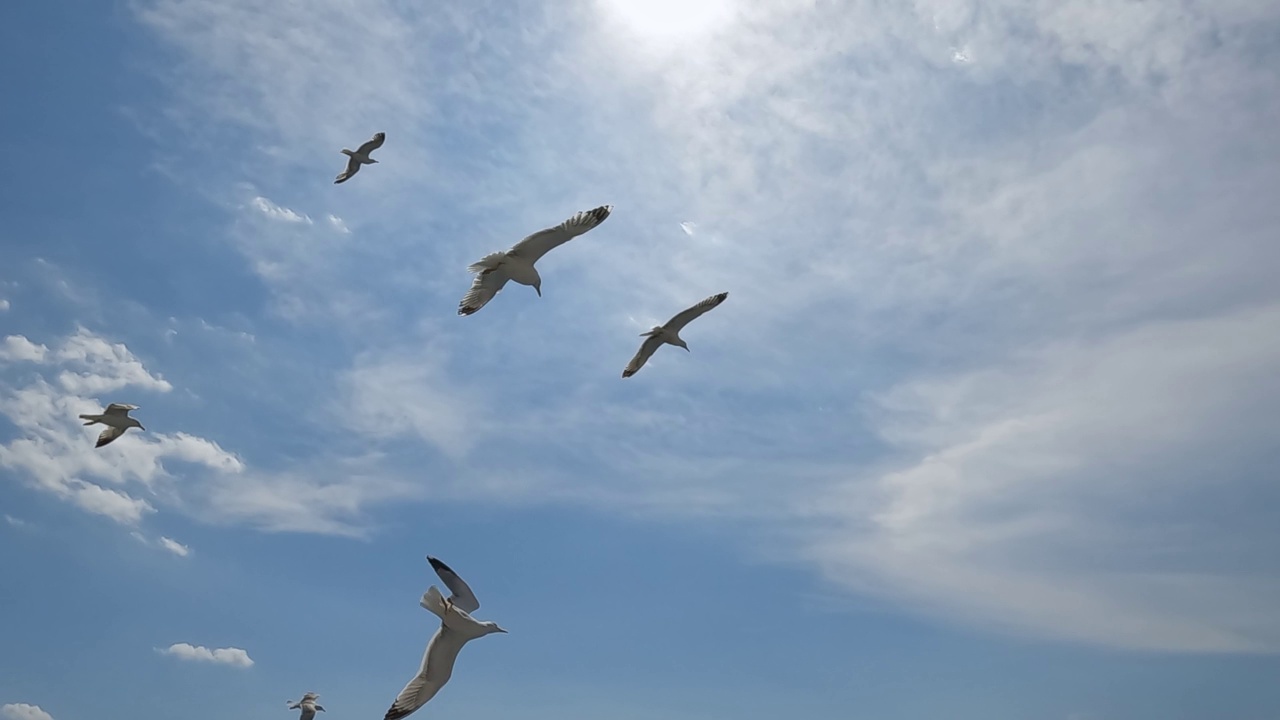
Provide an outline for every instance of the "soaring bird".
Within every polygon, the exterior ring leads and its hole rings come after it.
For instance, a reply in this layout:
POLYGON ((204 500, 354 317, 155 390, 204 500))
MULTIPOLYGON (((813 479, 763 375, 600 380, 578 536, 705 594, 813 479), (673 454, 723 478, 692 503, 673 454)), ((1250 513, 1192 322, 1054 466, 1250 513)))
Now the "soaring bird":
POLYGON ((433 584, 420 600, 420 605, 441 618, 441 625, 428 644, 418 673, 404 688, 384 716, 384 720, 398 720, 409 715, 427 703, 441 689, 451 676, 457 656, 464 644, 473 639, 489 634, 507 632, 492 621, 480 622, 468 615, 478 609, 480 604, 467 584, 446 564, 428 555, 428 561, 452 594, 445 599, 433 584))
POLYGON ((289 709, 301 709, 300 720, 314 720, 317 711, 325 712, 324 707, 317 704, 318 694, 313 692, 307 692, 298 702, 289 704, 289 709))
POLYGON ((491 253, 467 268, 469 272, 477 273, 469 290, 459 304, 458 315, 469 315, 475 313, 493 298, 509 280, 528 286, 533 286, 540 297, 541 278, 535 267, 536 261, 551 250, 592 229, 604 221, 610 214, 612 206, 606 205, 587 211, 578 213, 559 225, 531 234, 506 251, 491 253))
POLYGON ((128 404, 112 403, 100 414, 80 414, 79 418, 87 421, 85 426, 101 423, 108 426, 98 437, 95 447, 99 448, 113 441, 122 435, 128 428, 135 427, 141 430, 146 430, 138 420, 128 415, 129 411, 138 409, 138 406, 128 404))
POLYGON ((640 335, 647 338, 622 373, 623 379, 632 376, 641 368, 658 348, 665 343, 681 347, 689 351, 687 344, 678 334, 691 321, 721 304, 727 298, 728 292, 723 292, 708 298, 677 314, 662 326, 657 326, 640 335))
POLYGON ((346 170, 337 176, 334 182, 338 184, 345 182, 357 173, 363 164, 375 164, 379 161, 371 158, 368 154, 384 145, 385 137, 385 132, 377 132, 370 140, 364 143, 355 151, 344 148, 340 151, 349 157, 346 170))

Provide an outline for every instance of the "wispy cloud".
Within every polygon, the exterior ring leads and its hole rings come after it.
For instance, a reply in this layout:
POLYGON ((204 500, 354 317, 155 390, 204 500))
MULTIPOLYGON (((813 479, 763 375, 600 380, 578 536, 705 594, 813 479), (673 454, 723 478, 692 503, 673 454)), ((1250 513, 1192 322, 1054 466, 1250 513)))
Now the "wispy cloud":
MULTIPOLYGON (((251 197, 286 197, 295 217, 350 217, 347 224, 287 222, 252 207, 230 220, 242 252, 292 322, 322 321, 331 341, 357 348, 331 377, 348 413, 338 426, 383 445, 414 440, 464 466, 458 494, 590 503, 621 510, 754 519, 793 544, 794 556, 850 591, 877 594, 923 613, 1030 634, 1125 647, 1196 651, 1257 650, 1280 643, 1262 608, 1274 605, 1277 574, 1249 550, 1277 540, 1261 513, 1223 533, 1213 503, 1202 502, 1207 480, 1228 483, 1238 497, 1259 497, 1254 461, 1269 444, 1256 428, 1273 426, 1274 281, 1280 149, 1273 141, 1280 85, 1266 33, 1280 18, 1268 2, 1099 5, 1091 2, 852 4, 737 3, 720 30, 670 41, 617 42, 618 33, 656 33, 599 6, 566 18, 551 10, 519 17, 492 3, 423 12, 386 3, 327 3, 309 16, 245 1, 162 0, 140 4, 142 19, 196 65, 201 95, 177 93, 179 108, 250 131, 271 151, 248 159, 266 188, 251 197), (510 287, 478 316, 433 324, 422 316, 449 315, 466 285, 465 263, 602 201, 617 205, 608 224, 545 259, 543 299, 510 287), (636 382, 618 383, 639 327, 720 289, 733 293, 714 321, 691 329, 691 355, 659 357, 636 382), (349 143, 387 127, 384 162, 332 195, 333 158, 313 151, 349 143), (354 63, 342 38, 355 31, 384 39, 354 63), (500 458, 468 452, 477 438, 503 438, 500 458), (1235 559, 1238 571, 1206 566, 1207 546, 1235 559), (433 128, 461 127, 446 145, 433 128), (1191 455, 1233 460, 1214 468, 1191 455)), ((218 488, 221 513, 283 528, 313 520, 293 514, 304 496, 349 519, 363 513, 360 497, 412 497, 392 459, 360 457, 362 484, 308 484, 295 472, 262 489, 244 472, 218 488)))
POLYGON ((234 667, 249 668, 255 663, 244 649, 231 647, 210 649, 203 646, 194 646, 187 643, 176 643, 164 649, 156 649, 160 653, 188 661, 204 662, 229 665, 234 667))
POLYGON ((190 547, 162 535, 159 539, 160 546, 172 553, 180 557, 187 557, 190 553, 190 547))

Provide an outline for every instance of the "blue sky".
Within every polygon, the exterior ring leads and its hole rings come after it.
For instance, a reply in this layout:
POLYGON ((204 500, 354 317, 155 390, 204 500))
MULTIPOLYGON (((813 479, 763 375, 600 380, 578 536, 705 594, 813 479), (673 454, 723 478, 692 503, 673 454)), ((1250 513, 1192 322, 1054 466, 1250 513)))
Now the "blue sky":
POLYGON ((287 717, 284 700, 316 690, 331 717, 379 717, 414 671, 436 622, 416 601, 435 578, 423 556, 438 555, 470 581, 488 618, 511 631, 467 646, 452 681, 421 713, 487 718, 937 718, 999 720, 1271 719, 1280 715, 1280 490, 1276 490, 1280 388, 1280 203, 1280 8, 1266 0, 1031 0, 799 3, 776 0, 493 2, 141 0, 7 4, 0 13, 6 104, 0 134, 10 165, 0 197, 0 530, 0 719, 118 717, 287 717), (456 317, 470 261, 602 203, 615 206, 606 223, 542 260, 543 297, 513 284, 474 317, 456 317), (631 380, 618 377, 649 326, 720 290, 730 299, 684 332, 692 353, 663 349, 631 380), (135 403, 144 426, 99 451, 75 415, 114 401, 135 403), (335 188, 341 154, 379 130, 388 133, 377 164, 335 188))

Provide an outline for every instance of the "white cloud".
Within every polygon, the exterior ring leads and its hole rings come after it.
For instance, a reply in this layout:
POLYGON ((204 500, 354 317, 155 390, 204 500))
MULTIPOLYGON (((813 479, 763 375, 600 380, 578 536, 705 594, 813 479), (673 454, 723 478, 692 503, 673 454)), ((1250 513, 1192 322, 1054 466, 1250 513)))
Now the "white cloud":
POLYGON ((6 720, 53 720, 52 716, 37 705, 33 705, 22 703, 11 703, 0 706, 0 716, 6 720))
POLYGON ((1269 482, 1266 445, 1273 409, 1280 400, 1280 304, 1209 319, 1156 324, 1091 343, 1059 342, 1001 367, 933 382, 914 381, 883 397, 885 438, 914 460, 880 476, 871 487, 854 481, 819 502, 838 524, 820 533, 811 552, 832 579, 863 591, 877 592, 993 626, 1118 647, 1188 651, 1273 651, 1280 648, 1280 622, 1266 609, 1280 602, 1280 578, 1265 574, 1269 551, 1280 537, 1266 516, 1235 513, 1231 508, 1269 482), (1234 516, 1232 527, 1217 527, 1216 518, 1234 516))
MULTIPOLYGON (((301 222, 269 222, 262 210, 235 219, 241 250, 291 319, 313 317, 363 351, 338 384, 350 413, 337 425, 384 444, 418 438, 435 453, 498 434, 505 452, 467 459, 475 482, 445 489, 490 498, 536 497, 674 514, 749 516, 799 543, 797 555, 843 587, 942 618, 1105 645, 1201 651, 1273 646, 1274 573, 1249 548, 1274 547, 1274 532, 1254 522, 1223 523, 1196 494, 1221 474, 1239 497, 1255 497, 1247 467, 1208 468, 1178 454, 1185 447, 1216 459, 1255 455, 1268 439, 1230 419, 1237 410, 1265 429, 1275 417, 1248 404, 1241 367, 1266 398, 1273 345, 1273 303, 1278 149, 1273 138, 1279 66, 1256 30, 1278 20, 1273 2, 1097 3, 1090 0, 799 4, 774 1, 739 4, 732 32, 706 34, 677 53, 655 53, 601 31, 608 14, 575 13, 573 34, 555 12, 515 24, 486 7, 441 13, 330 2, 300 25, 296 12, 246 1, 158 0, 144 4, 143 20, 197 64, 194 77, 174 76, 188 111, 244 124, 286 156, 308 158, 301 204, 326 209, 332 162, 311 149, 348 145, 377 122, 406 129, 388 138, 396 157, 343 188, 380 216, 457 232, 457 242, 426 243, 397 227, 359 244, 301 222), (463 361, 420 360, 403 340, 424 305, 452 309, 468 278, 440 273, 599 202, 617 202, 615 219, 547 260, 542 300, 511 286, 476 321, 437 330, 463 361), (722 288, 732 299, 691 337, 691 356, 658 356, 638 383, 615 378, 634 349, 633 319, 657 318, 722 288), (490 154, 440 171, 418 129, 445 113, 457 128, 480 116, 502 141, 490 154), (644 230, 671 226, 681 217, 699 217, 698 242, 644 230), (1213 547, 1246 569, 1207 571, 1199 547, 1213 547), (418 47, 415 38, 456 37, 483 26, 474 43, 418 47), (384 40, 359 52, 333 38, 353 32, 384 40), (1201 331, 1230 350, 1208 358, 1192 338, 1201 331)), ((350 530, 371 498, 413 498, 384 460, 369 456, 357 486, 293 473, 229 475, 209 486, 211 510, 276 529, 350 530), (324 519, 294 517, 304 497, 331 509, 324 519)), ((264 153, 263 174, 292 172, 264 153)))
POLYGON ((8 311, 10 308, 10 302, 6 299, 0 298, 0 312, 8 311))
POLYGON ((10 525, 14 527, 23 527, 27 525, 27 522, 19 518, 6 514, 3 515, 4 520, 10 525))
POLYGON ((252 666, 254 662, 245 650, 238 648, 221 648, 211 649, 201 646, 194 646, 187 643, 176 643, 165 649, 157 649, 161 653, 189 661, 208 662, 246 668, 252 666))
POLYGON ((0 360, 15 361, 43 362, 48 351, 44 345, 33 343, 23 336, 6 336, 3 344, 0 348, 0 360))
POLYGON ((167 537, 161 535, 159 542, 162 547, 172 553, 181 557, 187 557, 190 553, 189 547, 167 537))
POLYGON ((339 217, 330 213, 327 218, 327 219, 331 226, 338 231, 344 234, 350 233, 349 229, 343 220, 339 217))
POLYGON ((311 219, 288 208, 278 205, 263 197, 257 196, 250 201, 252 206, 268 218, 285 222, 294 223, 312 224, 311 219))

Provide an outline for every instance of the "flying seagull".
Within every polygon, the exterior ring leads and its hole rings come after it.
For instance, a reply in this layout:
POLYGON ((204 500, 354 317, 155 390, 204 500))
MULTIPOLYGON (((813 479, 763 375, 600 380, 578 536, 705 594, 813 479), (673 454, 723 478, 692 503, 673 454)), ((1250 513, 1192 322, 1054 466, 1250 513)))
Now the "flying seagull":
POLYGON ((378 132, 368 141, 363 144, 354 152, 344 147, 341 152, 349 157, 346 170, 335 178, 335 184, 343 183, 357 173, 363 164, 375 164, 379 161, 369 157, 369 153, 381 147, 385 140, 385 132, 378 132))
POLYGON ((507 632, 492 621, 480 622, 468 615, 481 605, 467 584, 449 566, 430 555, 427 560, 452 594, 446 599, 433 584, 420 600, 420 605, 441 618, 441 625, 428 644, 418 673, 404 688, 384 716, 384 720, 397 720, 408 716, 427 703, 441 689, 451 676, 456 658, 464 644, 473 639, 489 634, 507 632))
POLYGON ((640 335, 647 338, 622 373, 623 379, 632 376, 641 368, 659 347, 665 343, 689 349, 685 341, 679 336, 679 332, 691 321, 721 304, 727 298, 728 292, 723 292, 708 298, 677 314, 662 326, 655 326, 649 331, 640 335))
POLYGON ((87 421, 85 426, 101 423, 108 426, 98 437, 95 447, 99 448, 113 441, 122 435, 129 427, 136 427, 142 430, 146 430, 138 420, 128 415, 129 411, 138 409, 138 406, 128 404, 112 403, 100 414, 80 414, 79 418, 87 421))
POLYGON ((470 289, 459 304, 458 315, 468 315, 475 313, 493 298, 509 280, 525 285, 534 287, 540 297, 541 279, 534 265, 547 252, 592 229, 604 221, 610 214, 612 206, 606 205, 584 212, 580 212, 557 226, 531 234, 505 252, 494 252, 468 267, 468 272, 477 273, 470 289))
POLYGON ((300 720, 314 720, 317 711, 325 712, 324 707, 317 704, 318 694, 313 692, 307 692, 300 700, 295 703, 290 702, 289 709, 301 709, 300 720))

